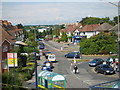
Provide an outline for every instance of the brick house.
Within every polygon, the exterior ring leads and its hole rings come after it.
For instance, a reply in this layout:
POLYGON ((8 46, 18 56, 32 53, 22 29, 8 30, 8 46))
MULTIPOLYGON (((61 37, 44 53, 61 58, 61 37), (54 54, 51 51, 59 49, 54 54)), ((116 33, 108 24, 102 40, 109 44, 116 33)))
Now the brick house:
POLYGON ((18 29, 17 27, 12 25, 11 23, 6 20, 0 20, 0 28, 1 26, 0 33, 0 38, 1 36, 0 43, 0 52, 3 52, 1 53, 0 64, 0 72, 4 72, 2 73, 6 72, 7 68, 7 53, 9 53, 12 49, 12 45, 15 41, 20 40, 18 41, 23 41, 24 40, 24 36, 23 31, 22 29, 18 29))
POLYGON ((11 46, 13 42, 14 44, 14 40, 12 40, 12 38, 2 27, 2 30, 0 30, 0 34, 1 32, 0 37, 2 37, 2 40, 0 40, 0 52, 2 52, 2 56, 1 54, 2 58, 0 59, 1 61, 0 66, 3 73, 6 72, 7 68, 6 64, 7 65, 6 61, 7 63, 7 53, 8 53, 12 50, 12 46, 11 46))

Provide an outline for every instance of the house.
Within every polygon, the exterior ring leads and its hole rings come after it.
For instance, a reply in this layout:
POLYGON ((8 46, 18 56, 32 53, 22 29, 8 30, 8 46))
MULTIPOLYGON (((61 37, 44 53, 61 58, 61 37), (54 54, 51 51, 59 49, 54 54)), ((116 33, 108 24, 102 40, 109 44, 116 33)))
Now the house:
POLYGON ((95 33, 94 29, 95 29, 99 26, 101 25, 98 24, 88 24, 90 25, 86 25, 78 31, 80 31, 80 36, 88 38, 90 38, 90 37, 95 35, 95 33))
POLYGON ((109 34, 110 30, 113 26, 107 23, 104 23, 102 24, 98 27, 94 29, 95 33, 95 35, 96 35, 101 32, 104 32, 105 34, 109 34))
POLYGON ((88 25, 85 25, 84 27, 81 25, 73 31, 73 43, 75 44, 76 43, 80 43, 80 40, 83 38, 89 38, 94 35, 94 29, 100 25, 98 24, 92 24, 88 25))
POLYGON ((17 26, 13 26, 10 21, 9 23, 7 20, 0 20, 1 24, 3 29, 7 31, 10 35, 11 36, 17 41, 24 41, 24 36, 23 29, 18 29, 18 27, 17 26))
MULTIPOLYGON (((73 36, 78 36, 80 31, 77 29, 82 27, 82 24, 80 23, 74 23, 72 24, 67 24, 65 25, 65 29, 61 29, 60 32, 60 37, 61 37, 63 32, 65 32, 66 33, 68 37, 73 36)), ((68 40, 70 42, 75 40, 68 40)))
MULTIPOLYGON (((112 29, 111 30, 112 26, 110 24, 106 23, 100 24, 102 25, 98 24, 91 24, 83 26, 82 25, 81 23, 77 23, 73 24, 70 24, 66 25, 65 29, 61 29, 60 32, 60 36, 62 36, 62 32, 66 32, 67 36, 70 37, 68 36, 73 36, 72 42, 75 43, 80 43, 81 38, 89 38, 93 36, 99 34, 97 33, 103 32, 107 34, 109 34, 109 33, 112 29)), ((113 29, 115 29, 114 27, 113 29)))
POLYGON ((7 32, 2 28, 0 31, 0 36, 2 39, 0 41, 0 52, 3 54, 1 56, 3 57, 0 59, 1 63, 0 62, 1 71, 2 73, 6 72, 7 68, 7 53, 9 53, 12 49, 12 42, 13 44, 15 40, 11 39, 14 37, 12 37, 7 33, 9 32, 7 32))
POLYGON ((13 47, 12 45, 15 41, 19 40, 23 41, 24 40, 24 36, 23 31, 22 29, 18 29, 17 27, 12 25, 11 23, 6 20, 0 20, 0 28, 1 26, 0 33, 0 50, 1 54, 0 63, 0 72, 4 72, 2 73, 6 72, 7 68, 7 53, 10 53, 13 47))

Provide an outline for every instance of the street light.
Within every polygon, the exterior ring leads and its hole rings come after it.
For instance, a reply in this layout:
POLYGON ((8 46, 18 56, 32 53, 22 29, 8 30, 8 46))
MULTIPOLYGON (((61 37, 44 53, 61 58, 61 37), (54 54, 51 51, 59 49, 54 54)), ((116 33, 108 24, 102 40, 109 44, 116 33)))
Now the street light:
POLYGON ((107 2, 109 3, 117 7, 118 7, 118 53, 119 61, 118 59, 119 63, 119 79, 120 77, 120 33, 119 20, 119 15, 120 17, 119 13, 120 15, 119 9, 120 5, 120 1, 119 0, 118 5, 111 2, 107 2))
POLYGON ((37 88, 38 88, 38 84, 37 75, 37 68, 36 55, 36 50, 35 46, 29 45, 21 41, 17 41, 16 40, 15 45, 20 45, 24 46, 33 47, 34 49, 34 58, 35 68, 34 66, 35 70, 35 75, 36 83, 35 81, 36 87, 37 88))
POLYGON ((120 2, 119 0, 118 5, 114 4, 115 3, 109 2, 109 3, 117 7, 118 7, 118 51, 119 63, 119 79, 120 77, 120 34, 119 21, 119 10, 120 4, 119 6, 120 2))

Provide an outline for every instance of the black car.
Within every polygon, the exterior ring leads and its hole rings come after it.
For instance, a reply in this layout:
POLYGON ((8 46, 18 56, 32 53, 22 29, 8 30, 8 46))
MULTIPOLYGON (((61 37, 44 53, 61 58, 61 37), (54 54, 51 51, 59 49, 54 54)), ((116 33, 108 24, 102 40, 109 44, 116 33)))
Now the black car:
POLYGON ((97 58, 93 59, 93 60, 89 62, 89 66, 93 66, 94 67, 103 63, 104 61, 104 60, 100 58, 97 58))
POLYGON ((79 52, 71 52, 65 55, 66 58, 75 58, 73 57, 77 58, 80 58, 79 52))
POLYGON ((99 65, 95 67, 95 71, 98 73, 101 73, 105 75, 108 74, 114 74, 116 72, 114 70, 110 65, 106 64, 102 64, 100 65, 99 65))

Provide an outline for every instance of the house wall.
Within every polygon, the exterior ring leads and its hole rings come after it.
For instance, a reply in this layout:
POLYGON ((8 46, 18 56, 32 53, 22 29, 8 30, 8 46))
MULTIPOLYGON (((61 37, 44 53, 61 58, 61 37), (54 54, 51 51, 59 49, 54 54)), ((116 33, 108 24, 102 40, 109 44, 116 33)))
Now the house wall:
POLYGON ((93 31, 89 32, 82 32, 81 31, 80 36, 87 36, 87 38, 91 38, 90 37, 95 35, 95 32, 91 32, 93 31))
POLYGON ((74 36, 78 36, 80 32, 81 31, 75 30, 74 32, 74 36))
POLYGON ((7 46, 7 51, 5 52, 4 53, 2 49, 2 73, 6 72, 7 70, 7 68, 5 67, 7 60, 7 52, 8 54, 11 50, 10 47, 10 43, 5 40, 2 45, 2 47, 5 46, 7 46))

